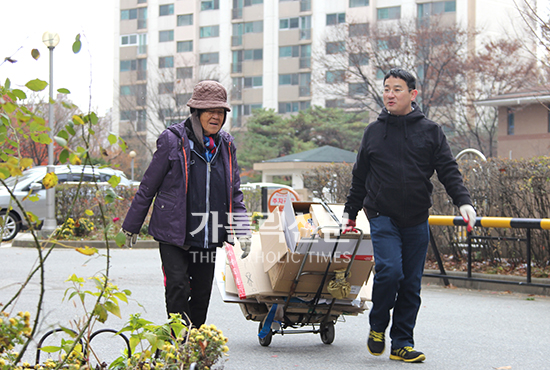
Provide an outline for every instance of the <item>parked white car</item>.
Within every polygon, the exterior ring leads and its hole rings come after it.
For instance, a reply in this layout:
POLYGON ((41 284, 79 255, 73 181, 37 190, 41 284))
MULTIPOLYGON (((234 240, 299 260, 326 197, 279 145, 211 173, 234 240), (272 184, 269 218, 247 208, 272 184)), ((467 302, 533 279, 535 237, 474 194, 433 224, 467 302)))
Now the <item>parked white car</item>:
MULTIPOLYGON (((46 217, 46 190, 42 183, 42 181, 47 172, 47 166, 38 166, 22 172, 22 176, 12 177, 5 180, 6 185, 10 188, 25 210, 33 213, 40 221, 44 221, 46 217), (38 196, 39 200, 35 201, 24 199, 29 193, 38 196)), ((86 166, 64 165, 55 166, 55 172, 58 178, 58 183, 73 182, 78 182, 82 179, 85 182, 106 182, 113 176, 117 175, 120 179, 119 185, 126 186, 131 186, 132 182, 128 179, 122 171, 109 168, 105 168, 86 166)), ((7 241, 13 239, 22 228, 28 227, 22 211, 12 199, 6 187, 0 185, 0 229, 2 236, 2 241, 7 241)))

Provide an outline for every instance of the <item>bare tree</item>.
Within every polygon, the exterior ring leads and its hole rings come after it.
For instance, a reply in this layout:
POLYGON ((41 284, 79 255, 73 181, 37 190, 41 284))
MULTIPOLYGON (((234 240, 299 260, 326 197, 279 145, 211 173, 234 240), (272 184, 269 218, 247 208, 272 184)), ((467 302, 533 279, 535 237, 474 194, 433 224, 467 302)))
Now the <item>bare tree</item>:
POLYGON ((424 112, 428 116, 439 106, 453 100, 451 94, 459 89, 456 76, 456 71, 461 71, 466 60, 467 33, 456 25, 448 23, 437 17, 432 17, 429 21, 421 22, 415 19, 402 19, 391 23, 379 22, 373 25, 351 23, 331 28, 324 41, 324 50, 314 56, 314 60, 327 73, 316 81, 320 90, 327 94, 345 99, 347 107, 355 107, 378 112, 383 105, 381 79, 392 67, 404 68, 417 74, 417 83, 420 94, 418 99, 424 112), (347 85, 339 82, 347 82, 347 85))
POLYGON ((465 30, 444 16, 433 16, 419 19, 402 19, 391 22, 378 22, 374 25, 352 23, 328 28, 324 43, 324 50, 313 57, 325 73, 324 77, 317 73, 317 87, 327 95, 340 99, 344 107, 369 110, 377 114, 383 105, 382 92, 382 77, 393 67, 403 68, 416 74, 419 93, 417 101, 426 116, 447 127, 451 144, 454 148, 475 147, 490 156, 496 154, 497 110, 492 107, 474 106, 474 102, 496 95, 523 88, 538 81, 536 62, 522 51, 522 41, 509 37, 498 40, 482 39, 482 32, 465 30), (478 44, 477 50, 471 45, 478 44))

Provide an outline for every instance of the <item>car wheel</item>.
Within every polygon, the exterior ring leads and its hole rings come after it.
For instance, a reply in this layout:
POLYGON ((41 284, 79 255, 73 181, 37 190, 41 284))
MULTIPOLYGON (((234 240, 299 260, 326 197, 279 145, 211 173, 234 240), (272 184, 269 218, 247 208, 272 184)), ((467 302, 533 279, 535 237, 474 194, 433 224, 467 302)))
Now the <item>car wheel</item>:
POLYGON ((21 223, 18 217, 12 212, 6 213, 5 209, 4 211, 0 211, 0 231, 2 234, 2 241, 8 241, 13 239, 21 229, 21 223))

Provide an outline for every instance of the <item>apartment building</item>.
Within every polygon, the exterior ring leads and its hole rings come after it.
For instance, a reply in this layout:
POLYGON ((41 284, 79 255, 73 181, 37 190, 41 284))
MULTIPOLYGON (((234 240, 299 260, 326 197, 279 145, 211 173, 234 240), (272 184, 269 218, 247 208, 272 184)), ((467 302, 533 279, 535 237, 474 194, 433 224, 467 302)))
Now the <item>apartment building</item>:
MULTIPOLYGON (((518 17, 513 0, 450 0, 442 1, 420 0, 119 0, 115 28, 118 32, 118 42, 115 46, 115 63, 114 126, 123 137, 135 134, 148 142, 153 142, 165 127, 186 117, 188 113, 185 105, 196 82, 203 79, 219 80, 229 90, 232 109, 225 127, 229 130, 240 130, 246 127, 246 121, 255 108, 271 108, 282 114, 291 114, 314 105, 331 107, 342 106, 346 99, 330 92, 338 89, 351 92, 360 87, 352 81, 342 81, 341 70, 331 70, 318 61, 324 58, 330 59, 341 50, 342 44, 333 31, 345 24, 349 37, 366 37, 369 26, 376 22, 390 22, 403 18, 420 18, 441 14, 448 22, 455 22, 470 28, 482 28, 486 35, 501 35, 518 17)), ((476 47, 474 39, 469 47, 476 47)), ((363 60, 367 70, 369 61, 363 60)), ((367 71, 375 75, 381 71, 367 71)), ((361 62, 361 55, 354 55, 361 62)))

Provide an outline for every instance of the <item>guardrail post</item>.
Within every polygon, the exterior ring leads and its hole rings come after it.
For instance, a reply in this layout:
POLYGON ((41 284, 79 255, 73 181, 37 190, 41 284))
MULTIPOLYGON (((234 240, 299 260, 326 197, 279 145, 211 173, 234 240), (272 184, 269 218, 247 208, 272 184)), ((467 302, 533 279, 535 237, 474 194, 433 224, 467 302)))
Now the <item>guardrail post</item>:
POLYGON ((531 228, 530 230, 528 227, 526 236, 527 252, 527 271, 526 269, 527 275, 527 283, 531 283, 531 262, 532 258, 531 251, 531 228))
POLYGON ((467 231, 468 249, 468 257, 467 270, 467 274, 468 278, 471 278, 472 276, 472 251, 471 236, 472 232, 470 230, 468 233, 467 231))
MULTIPOLYGON (((446 276, 446 272, 440 255, 431 229, 430 227, 429 231, 430 235, 430 243, 440 270, 441 275, 442 275, 446 276)), ((449 280, 447 277, 442 277, 445 286, 449 286, 450 285, 449 280)))

